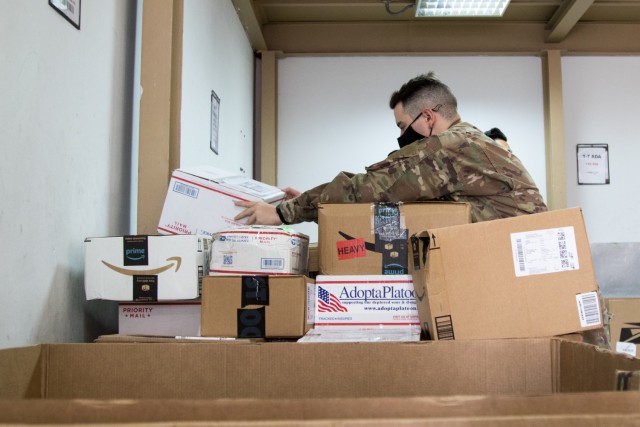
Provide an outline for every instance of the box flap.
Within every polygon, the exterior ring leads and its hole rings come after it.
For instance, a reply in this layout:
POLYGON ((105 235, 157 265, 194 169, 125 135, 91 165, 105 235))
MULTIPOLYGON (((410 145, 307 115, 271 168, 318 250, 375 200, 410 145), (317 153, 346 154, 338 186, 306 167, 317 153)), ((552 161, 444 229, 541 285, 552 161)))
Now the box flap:
POLYGON ((44 384, 46 368, 46 352, 41 344, 35 346, 6 349, 0 349, 0 399, 33 398, 44 397, 44 384))

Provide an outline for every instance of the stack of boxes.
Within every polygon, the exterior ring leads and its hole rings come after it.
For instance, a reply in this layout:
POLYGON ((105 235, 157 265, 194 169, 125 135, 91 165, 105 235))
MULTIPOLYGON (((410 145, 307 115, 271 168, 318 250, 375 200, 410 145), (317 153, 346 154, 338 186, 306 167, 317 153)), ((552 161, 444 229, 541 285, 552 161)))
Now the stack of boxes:
MULTIPOLYGON (((603 330, 602 303, 591 260, 590 249, 580 208, 575 208, 472 224, 470 208, 466 203, 441 202, 324 204, 319 207, 317 260, 309 261, 309 237, 287 226, 245 226, 232 219, 242 209, 233 205, 235 200, 260 200, 277 205, 285 195, 277 188, 209 167, 177 171, 173 174, 158 229, 160 236, 131 236, 86 239, 86 285, 88 299, 99 298, 120 301, 120 334, 235 338, 300 339, 304 342, 350 341, 393 341, 513 338, 544 337, 603 330), (309 272, 308 265, 317 266, 317 271, 309 272)), ((606 333, 593 335, 604 340, 606 333)))
MULTIPOLYGON (((103 338, 99 344, 48 344, 0 351, 0 401, 0 421, 11 423, 92 423, 210 421, 255 425, 290 423, 414 423, 446 425, 581 425, 588 421, 611 426, 639 417, 639 393, 610 391, 639 389, 640 359, 576 342, 588 334, 603 338, 603 310, 581 211, 577 208, 472 224, 468 205, 461 203, 425 203, 322 205, 319 209, 319 242, 310 261, 308 237, 287 227, 256 227, 227 223, 235 216, 233 199, 279 201, 276 189, 267 189, 260 195, 237 195, 238 188, 263 188, 264 184, 217 175, 203 185, 201 176, 186 177, 181 170, 169 190, 165 210, 176 209, 180 198, 195 198, 213 190, 218 201, 206 208, 192 206, 159 224, 160 236, 128 236, 86 239, 86 297, 120 301, 122 333, 172 336, 189 335, 224 341, 194 345, 158 337, 139 341, 163 341, 152 345, 125 343, 127 337, 103 338), (124 331, 128 320, 134 323, 142 319, 146 329, 124 331), (417 340, 418 335, 438 342, 378 342, 417 340), (218 226, 210 226, 213 216, 224 217, 218 226), (304 342, 259 342, 258 338, 304 342), (549 337, 573 333, 572 340, 549 337), (192 221, 196 209, 202 222, 192 221), (188 329, 170 329, 181 323, 188 329)), ((609 300, 607 305, 621 325, 610 325, 617 350, 635 354, 637 300, 609 300)))

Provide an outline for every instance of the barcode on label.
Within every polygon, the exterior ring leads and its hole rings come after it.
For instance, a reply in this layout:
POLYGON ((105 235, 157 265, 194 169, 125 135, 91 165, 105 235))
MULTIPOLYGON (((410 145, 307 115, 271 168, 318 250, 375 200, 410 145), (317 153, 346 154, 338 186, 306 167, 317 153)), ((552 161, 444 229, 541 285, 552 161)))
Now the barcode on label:
POLYGON ((232 265, 233 263, 233 255, 223 255, 223 265, 232 265))
POLYGON ((581 326, 584 327, 592 326, 601 324, 600 315, 600 310, 598 296, 596 292, 588 292, 590 293, 578 294, 576 297, 581 326))
POLYGON ((264 269, 283 269, 284 267, 284 260, 282 259, 266 258, 262 258, 261 261, 261 268, 264 269))
POLYGON ((451 315, 446 316, 436 317, 435 320, 435 324, 437 336, 439 340, 455 340, 452 321, 451 315))
POLYGON ((179 182, 175 182, 174 184, 173 191, 179 193, 186 195, 190 197, 197 198, 199 190, 195 187, 179 182))
POLYGON ((523 248, 522 239, 517 239, 516 241, 517 255, 517 259, 520 272, 521 271, 525 271, 525 267, 524 252, 523 248))

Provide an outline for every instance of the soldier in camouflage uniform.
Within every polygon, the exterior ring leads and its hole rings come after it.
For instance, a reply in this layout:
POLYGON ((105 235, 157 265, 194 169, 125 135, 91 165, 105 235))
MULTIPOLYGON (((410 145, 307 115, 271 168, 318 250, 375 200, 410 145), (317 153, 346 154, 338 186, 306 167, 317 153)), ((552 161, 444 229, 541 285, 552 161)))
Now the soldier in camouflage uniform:
POLYGON ((398 141, 400 148, 392 153, 384 160, 366 168, 366 172, 359 174, 341 172, 331 181, 300 194, 293 192, 297 197, 284 201, 276 207, 262 202, 235 202, 246 209, 236 216, 237 220, 247 218, 247 223, 271 225, 299 223, 305 221, 317 221, 319 204, 427 201, 435 200, 465 202, 471 205, 473 222, 490 220, 547 211, 546 206, 533 180, 519 159, 498 146, 481 131, 469 123, 461 122, 457 109, 457 101, 451 90, 430 72, 410 80, 391 96, 390 105, 401 133, 398 141))

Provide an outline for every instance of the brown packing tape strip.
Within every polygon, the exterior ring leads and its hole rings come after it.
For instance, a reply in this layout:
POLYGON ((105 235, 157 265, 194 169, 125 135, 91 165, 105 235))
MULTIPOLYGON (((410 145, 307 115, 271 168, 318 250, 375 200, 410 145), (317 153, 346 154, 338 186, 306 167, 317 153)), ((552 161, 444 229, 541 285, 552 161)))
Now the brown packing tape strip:
POLYGON ((269 305, 269 276, 265 275, 246 275, 241 277, 241 307, 245 307, 249 305, 269 305))

